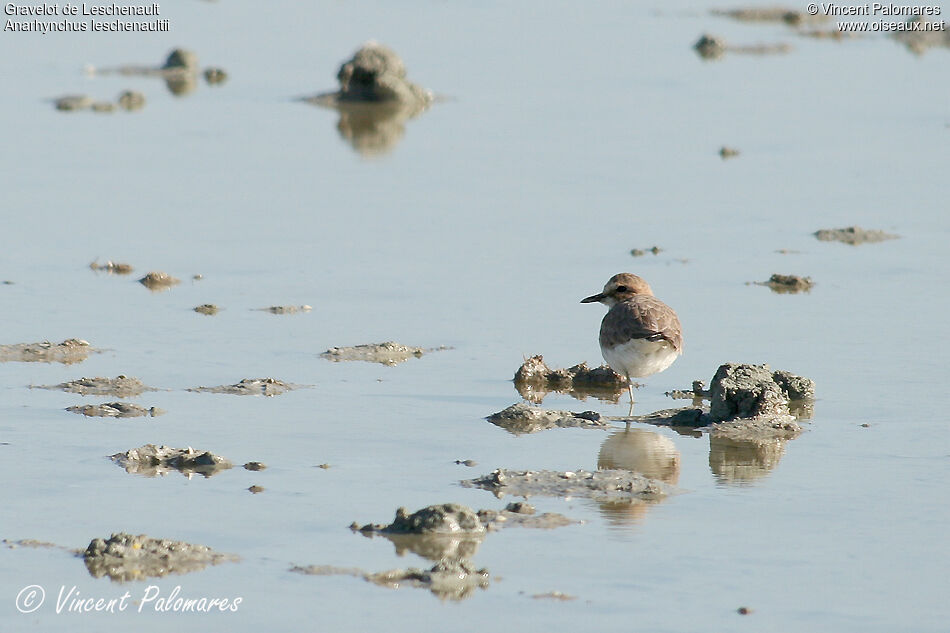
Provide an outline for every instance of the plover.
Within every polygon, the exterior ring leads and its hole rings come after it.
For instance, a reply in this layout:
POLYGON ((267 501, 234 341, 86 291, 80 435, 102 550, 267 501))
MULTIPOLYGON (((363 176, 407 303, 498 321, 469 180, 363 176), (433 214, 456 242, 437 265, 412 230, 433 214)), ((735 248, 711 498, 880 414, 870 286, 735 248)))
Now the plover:
POLYGON ((631 378, 649 376, 667 369, 682 352, 683 345, 681 324, 675 311, 654 296, 650 285, 639 276, 629 273, 619 273, 608 280, 602 292, 582 299, 581 303, 601 302, 610 307, 601 324, 599 340, 603 357, 614 371, 627 378, 632 407, 634 398, 631 378))

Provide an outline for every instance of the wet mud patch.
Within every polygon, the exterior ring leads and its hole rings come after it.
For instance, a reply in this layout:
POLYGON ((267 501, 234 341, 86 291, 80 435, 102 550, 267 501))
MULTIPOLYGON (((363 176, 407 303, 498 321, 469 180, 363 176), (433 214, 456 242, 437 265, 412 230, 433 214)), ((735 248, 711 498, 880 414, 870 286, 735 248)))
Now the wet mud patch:
POLYGON ((98 351, 91 347, 89 343, 81 339, 70 338, 58 343, 52 343, 48 341, 7 345, 0 345, 0 362, 38 362, 70 364, 82 362, 92 353, 98 351))
POLYGON ((256 379, 244 379, 237 383, 230 385, 224 385, 212 387, 198 387, 186 389, 187 391, 237 395, 250 395, 277 396, 304 386, 285 382, 272 378, 258 378, 256 379))
POLYGON ((406 586, 427 589, 441 599, 460 600, 471 596, 475 589, 489 587, 489 572, 485 569, 479 569, 469 560, 476 552, 488 530, 474 510, 458 504, 448 503, 429 506, 410 514, 405 508, 398 508, 392 524, 368 524, 361 527, 354 522, 351 529, 367 537, 382 536, 392 542, 399 557, 410 551, 437 564, 427 569, 410 568, 371 573, 359 569, 312 565, 308 566, 294 566, 290 571, 312 575, 348 575, 362 578, 377 585, 393 588, 406 586))
POLYGON ((769 287, 774 292, 780 294, 792 294, 804 292, 809 292, 815 284, 810 277, 804 277, 796 275, 776 274, 772 274, 768 281, 760 282, 748 282, 752 284, 769 287))
POLYGON ((611 428, 609 421, 598 413, 593 411, 576 413, 568 411, 549 410, 518 403, 491 415, 486 418, 489 422, 506 430, 515 435, 527 434, 555 428, 581 428, 605 430, 611 428))
POLYGON ((950 34, 943 20, 929 20, 924 16, 912 16, 905 23, 907 29, 895 32, 893 37, 911 52, 917 55, 922 55, 932 48, 950 48, 950 34))
POLYGON ((97 113, 111 113, 119 109, 130 112, 142 109, 145 104, 145 98, 143 94, 135 91, 126 90, 119 94, 115 102, 96 100, 86 94, 72 95, 63 95, 52 100, 55 109, 65 112, 73 112, 87 110, 97 113))
POLYGON ((720 158, 724 160, 737 157, 741 154, 740 150, 724 146, 720 148, 719 153, 720 158))
POLYGON ((584 362, 566 369, 552 369, 543 360, 542 355, 535 355, 526 360, 514 375, 514 383, 517 390, 524 399, 539 405, 550 392, 565 393, 582 401, 591 396, 607 402, 617 403, 627 386, 627 379, 605 365, 592 369, 584 362))
POLYGON ((108 458, 129 473, 149 477, 164 476, 170 472, 177 471, 189 478, 194 474, 200 474, 207 478, 233 467, 232 463, 227 459, 207 451, 196 450, 190 447, 182 449, 147 444, 140 447, 112 455, 108 458))
POLYGON ((287 306, 274 306, 258 309, 258 311, 263 311, 278 315, 293 314, 309 312, 313 309, 308 305, 295 306, 289 305, 287 306))
POLYGON ((713 60, 719 60, 727 54, 760 55, 786 54, 793 50, 791 46, 785 43, 771 44, 741 45, 733 45, 728 43, 722 38, 704 33, 692 47, 702 59, 713 60))
POLYGON ((479 510, 477 514, 480 520, 490 532, 507 527, 520 527, 538 529, 550 529, 583 523, 558 513, 547 513, 537 514, 535 507, 525 502, 514 502, 509 504, 502 510, 479 510))
POLYGON ((425 348, 408 346, 391 341, 375 344, 366 344, 349 347, 333 347, 320 354, 321 357, 334 362, 351 361, 360 361, 377 363, 390 366, 394 366, 412 358, 419 358, 428 353, 452 349, 443 345, 436 348, 425 348))
POLYGON ((231 554, 218 553, 206 546, 149 537, 145 535, 134 536, 126 533, 117 533, 106 539, 96 538, 91 541, 82 555, 88 571, 95 578, 107 577, 116 582, 125 582, 139 580, 150 577, 161 577, 171 574, 184 574, 201 570, 208 566, 229 562, 237 562, 240 558, 231 554))
POLYGON ((541 594, 533 594, 531 599, 543 600, 571 601, 576 600, 576 596, 575 596, 558 591, 552 591, 541 594))
POLYGON ((875 243, 893 239, 897 239, 901 236, 890 234, 880 230, 867 230, 857 226, 851 226, 849 227, 834 229, 822 229, 815 232, 814 235, 819 241, 836 241, 851 245, 855 245, 867 243, 875 243))
POLYGON ((193 309, 195 312, 209 316, 215 315, 220 311, 219 307, 213 304, 203 304, 198 306, 193 309))
POLYGON ((580 522, 557 513, 536 514, 536 508, 525 502, 514 502, 499 510, 484 509, 475 511, 468 507, 452 503, 429 506, 411 514, 404 508, 397 509, 394 521, 390 524, 368 524, 360 526, 354 522, 349 528, 366 536, 379 535, 387 537, 394 542, 400 555, 407 549, 427 558, 435 560, 449 556, 471 557, 487 531, 495 531, 504 527, 521 527, 551 529, 580 522), (474 540, 474 547, 462 548, 455 542, 448 551, 436 541, 437 546, 416 547, 415 544, 426 541, 400 540, 401 536, 447 536, 474 540))
POLYGON ((89 417, 125 418, 140 417, 156 417, 165 413, 162 409, 155 407, 146 408, 135 404, 122 402, 112 402, 92 405, 79 405, 68 407, 64 410, 89 417))
POLYGON ((137 281, 153 292, 163 292, 180 283, 180 280, 164 272, 150 272, 146 275, 137 281))
POLYGON ((710 12, 716 16, 726 17, 743 22, 783 23, 795 27, 806 24, 813 24, 827 21, 827 15, 811 15, 806 12, 787 7, 777 6, 760 7, 750 6, 731 9, 714 9, 710 12))
POLYGON ((480 488, 491 492, 498 497, 505 495, 520 496, 587 497, 599 502, 652 501, 661 499, 675 491, 673 487, 635 472, 620 469, 591 471, 580 470, 574 471, 522 471, 497 469, 488 475, 460 482, 465 487, 480 488))
MULTIPOLYGON (((189 50, 179 48, 171 51, 160 66, 127 65, 99 68, 90 65, 86 67, 86 74, 92 76, 96 75, 117 74, 126 76, 155 77, 163 79, 169 91, 174 95, 182 96, 191 92, 197 87, 199 73, 201 73, 200 65, 196 54, 189 50)), ((210 85, 220 84, 227 80, 227 74, 223 69, 215 67, 208 67, 203 74, 205 81, 210 85)))
POLYGON ((373 573, 354 568, 346 568, 316 565, 291 567, 290 572, 319 576, 341 575, 358 577, 377 585, 393 589, 404 587, 412 587, 426 589, 442 600, 458 601, 471 597, 477 589, 487 589, 490 584, 489 571, 483 568, 479 569, 468 560, 444 560, 427 569, 410 568, 389 570, 373 573))
POLYGON ((54 543, 42 541, 34 539, 20 539, 16 540, 2 539, 0 542, 9 549, 16 549, 22 547, 38 549, 70 549, 54 543))
POLYGON ((474 511, 465 506, 452 503, 445 503, 426 507, 411 514, 404 508, 398 508, 393 522, 387 525, 375 524, 368 524, 356 529, 364 533, 429 535, 434 534, 456 534, 463 533, 483 535, 486 529, 474 511))
POLYGON ((55 385, 44 385, 37 388, 63 391, 71 393, 75 393, 85 396, 89 395, 100 396, 109 395, 122 398, 134 397, 148 391, 157 391, 157 389, 147 386, 137 378, 120 375, 114 378, 95 377, 91 378, 85 377, 55 385))
POLYGON ((94 271, 101 272, 105 272, 109 274, 124 275, 131 274, 134 270, 133 266, 127 263, 115 262, 108 260, 100 265, 97 259, 89 264, 89 268, 94 271))

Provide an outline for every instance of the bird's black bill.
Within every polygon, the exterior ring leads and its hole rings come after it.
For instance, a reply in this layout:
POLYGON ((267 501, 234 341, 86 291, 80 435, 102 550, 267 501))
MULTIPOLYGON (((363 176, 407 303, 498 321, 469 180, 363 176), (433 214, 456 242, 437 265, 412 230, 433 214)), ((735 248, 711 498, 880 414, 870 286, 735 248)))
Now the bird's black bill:
POLYGON ((598 302, 602 301, 606 296, 602 293, 598 293, 600 294, 593 295, 585 298, 581 300, 581 303, 587 303, 598 302))

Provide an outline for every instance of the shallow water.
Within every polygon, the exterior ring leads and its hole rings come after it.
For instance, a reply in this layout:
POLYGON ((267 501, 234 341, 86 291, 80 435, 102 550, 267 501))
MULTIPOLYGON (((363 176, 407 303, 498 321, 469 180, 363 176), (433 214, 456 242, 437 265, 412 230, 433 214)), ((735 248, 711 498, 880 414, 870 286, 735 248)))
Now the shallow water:
MULTIPOLYGON (((948 373, 946 172, 950 111, 943 76, 950 51, 936 48, 919 57, 884 37, 838 42, 800 38, 784 25, 740 23, 706 14, 711 5, 452 4, 316 3, 263 13, 259 3, 193 3, 164 7, 174 31, 164 35, 2 34, 0 112, 7 123, 0 161, 4 195, 0 284, 0 344, 81 337, 103 351, 78 365, 0 362, 0 467, 5 483, 0 539, 34 538, 77 549, 119 530, 199 543, 242 556, 242 562, 123 586, 88 576, 80 560, 59 549, 0 549, 0 629, 54 631, 95 630, 114 620, 147 632, 168 627, 174 613, 58 614, 53 603, 61 585, 86 597, 141 596, 148 584, 194 597, 244 597, 239 612, 212 616, 215 627, 338 630, 445 628, 468 631, 490 626, 686 632, 751 626, 760 631, 943 631, 948 617, 945 537, 950 450, 941 395, 948 373), (637 413, 678 405, 662 394, 711 376, 722 361, 765 363, 815 379, 819 396, 805 435, 755 456, 663 429, 636 427, 667 455, 678 451, 680 493, 658 504, 619 509, 583 499, 532 498, 539 511, 559 512, 585 523, 548 531, 513 528, 488 535, 473 561, 491 571, 492 585, 461 602, 442 602, 424 589, 383 589, 357 578, 294 575, 291 565, 323 564, 372 570, 426 566, 426 560, 349 532, 348 523, 390 522, 397 505, 412 509, 448 501, 497 510, 507 502, 457 483, 498 468, 592 469, 614 433, 573 428, 515 437, 482 419, 521 399, 509 381, 524 358, 540 352, 554 366, 601 362, 596 333, 604 308, 577 303, 624 269, 642 275, 683 320, 687 353, 637 392, 637 413), (382 156, 362 157, 337 133, 337 114, 291 100, 334 88, 335 68, 369 37, 390 44, 405 60, 411 79, 449 98, 406 124, 402 138, 382 156), (215 451, 237 463, 263 461, 267 471, 148 479, 127 474, 103 457, 150 442, 215 451), (168 411, 163 417, 105 420, 68 414, 68 405, 114 401, 28 387, 120 373, 162 389, 131 400, 168 411), (83 75, 83 65, 157 64, 179 44, 230 73, 229 82, 174 98, 157 78, 83 75), (392 367, 319 358, 329 347, 383 341, 452 348, 392 367), (58 113, 45 99, 79 91, 110 100, 127 87, 144 92, 149 103, 137 113, 58 113), (791 54, 702 61, 689 47, 705 31, 737 44, 790 42, 791 54), (272 398, 193 393, 184 389, 270 376, 309 387, 272 398), (855 247, 816 241, 812 231, 854 224, 899 234, 901 239, 855 247), (808 294, 780 295, 750 284, 777 272, 812 276, 818 285, 808 294), (32 583, 45 587, 48 602, 28 616, 14 610, 17 592, 32 583), (152 293, 134 280, 155 269, 183 280, 168 292, 152 293), (92 272, 86 265, 95 258, 131 263, 136 272, 125 277, 92 272), (259 307, 313 305, 309 313, 272 315, 259 307), (577 596, 572 602, 533 599, 551 590, 577 596), (633 259, 628 251, 657 244, 663 252, 633 259), (224 308, 213 317, 191 311, 205 302, 224 308), (723 144, 742 150, 738 158, 720 160, 723 144)), ((624 415, 627 405, 551 395, 543 406, 624 415)))

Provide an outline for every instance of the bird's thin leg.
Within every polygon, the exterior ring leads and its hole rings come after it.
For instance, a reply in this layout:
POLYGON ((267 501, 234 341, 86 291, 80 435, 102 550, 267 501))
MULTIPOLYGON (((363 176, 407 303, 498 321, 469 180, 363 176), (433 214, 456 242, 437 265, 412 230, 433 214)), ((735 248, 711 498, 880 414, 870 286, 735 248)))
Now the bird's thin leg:
POLYGON ((632 382, 628 376, 628 391, 630 398, 630 406, 628 416, 632 416, 634 407, 634 400, 633 387, 632 382))

